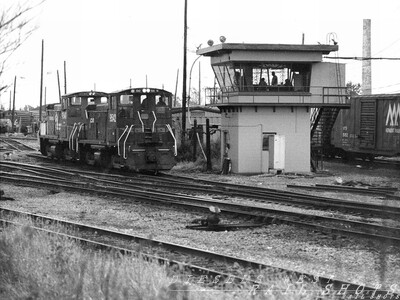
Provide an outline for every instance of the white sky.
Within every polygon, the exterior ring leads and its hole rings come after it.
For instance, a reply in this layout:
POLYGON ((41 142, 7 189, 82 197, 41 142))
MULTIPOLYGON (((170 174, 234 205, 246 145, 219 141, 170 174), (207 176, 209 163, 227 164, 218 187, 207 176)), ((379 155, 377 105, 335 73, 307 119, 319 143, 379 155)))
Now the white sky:
MULTIPOLYGON (((94 89, 107 92, 128 88, 132 79, 132 86, 141 87, 146 86, 146 75, 149 87, 162 87, 174 93, 178 68, 179 72, 177 95, 182 97, 183 49, 183 22, 184 0, 47 0, 37 12, 36 22, 39 27, 24 45, 14 54, 2 79, 11 83, 16 74, 17 78, 16 108, 21 108, 27 104, 35 107, 39 104, 41 40, 45 41, 44 68, 44 85, 47 89, 46 103, 58 102, 57 70, 59 70, 62 93, 64 88, 63 64, 66 60, 67 69, 67 93, 94 89)), ((283 1, 255 0, 188 0, 188 40, 187 77, 195 57, 196 46, 206 47, 209 39, 219 44, 219 37, 224 34, 227 43, 271 43, 300 44, 304 32, 306 44, 326 43, 327 33, 335 32, 339 44, 339 56, 362 56, 362 19, 372 19, 372 57, 400 57, 400 0, 338 0, 334 1, 312 0, 287 0, 283 1)), ((400 92, 400 61, 373 60, 372 65, 372 93, 387 93, 400 92)), ((346 81, 361 83, 361 61, 346 60, 346 81)), ((213 86, 213 77, 208 57, 201 58, 202 86, 213 86)), ((193 67, 191 86, 198 88, 199 64, 193 67)), ((9 90, 0 99, 7 109, 9 104, 9 90)), ((18 0, 1 0, 4 5, 18 0)))

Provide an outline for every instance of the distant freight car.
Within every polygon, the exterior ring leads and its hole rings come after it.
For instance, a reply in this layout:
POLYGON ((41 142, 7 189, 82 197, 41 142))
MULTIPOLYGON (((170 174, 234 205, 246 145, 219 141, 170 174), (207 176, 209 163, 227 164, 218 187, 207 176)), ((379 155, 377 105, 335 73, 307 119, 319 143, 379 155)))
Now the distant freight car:
POLYGON ((372 95, 356 96, 351 98, 351 109, 341 110, 336 121, 331 135, 332 155, 338 155, 347 158, 355 157, 372 160, 375 156, 393 156, 400 155, 400 94, 378 94, 372 95))

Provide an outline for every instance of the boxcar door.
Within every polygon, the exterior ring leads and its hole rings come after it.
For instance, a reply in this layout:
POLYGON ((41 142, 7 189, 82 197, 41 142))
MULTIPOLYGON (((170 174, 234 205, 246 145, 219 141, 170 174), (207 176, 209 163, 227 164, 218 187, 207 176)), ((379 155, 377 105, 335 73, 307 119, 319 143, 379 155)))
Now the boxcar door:
POLYGON ((359 142, 360 140, 359 147, 366 149, 371 149, 375 148, 376 140, 376 100, 362 100, 360 104, 361 105, 360 110, 360 127, 359 142))

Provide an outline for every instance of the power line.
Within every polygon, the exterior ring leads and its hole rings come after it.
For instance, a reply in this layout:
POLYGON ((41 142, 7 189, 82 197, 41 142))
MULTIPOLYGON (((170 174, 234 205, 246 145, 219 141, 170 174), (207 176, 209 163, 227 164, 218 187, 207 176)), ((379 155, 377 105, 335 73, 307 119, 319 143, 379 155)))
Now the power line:
POLYGON ((399 83, 397 83, 385 86, 377 87, 374 89, 381 89, 390 87, 400 85, 400 81, 399 83))
POLYGON ((400 38, 396 40, 388 46, 381 50, 373 54, 374 55, 376 55, 384 51, 392 46, 399 41, 400 41, 400 38))

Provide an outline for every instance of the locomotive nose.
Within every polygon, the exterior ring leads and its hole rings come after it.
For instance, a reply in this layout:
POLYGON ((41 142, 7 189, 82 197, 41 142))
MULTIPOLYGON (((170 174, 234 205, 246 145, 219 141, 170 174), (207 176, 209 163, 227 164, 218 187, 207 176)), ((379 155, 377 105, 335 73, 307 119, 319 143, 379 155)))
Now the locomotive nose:
POLYGON ((146 156, 146 161, 149 162, 156 162, 157 160, 155 152, 148 152, 146 156))

